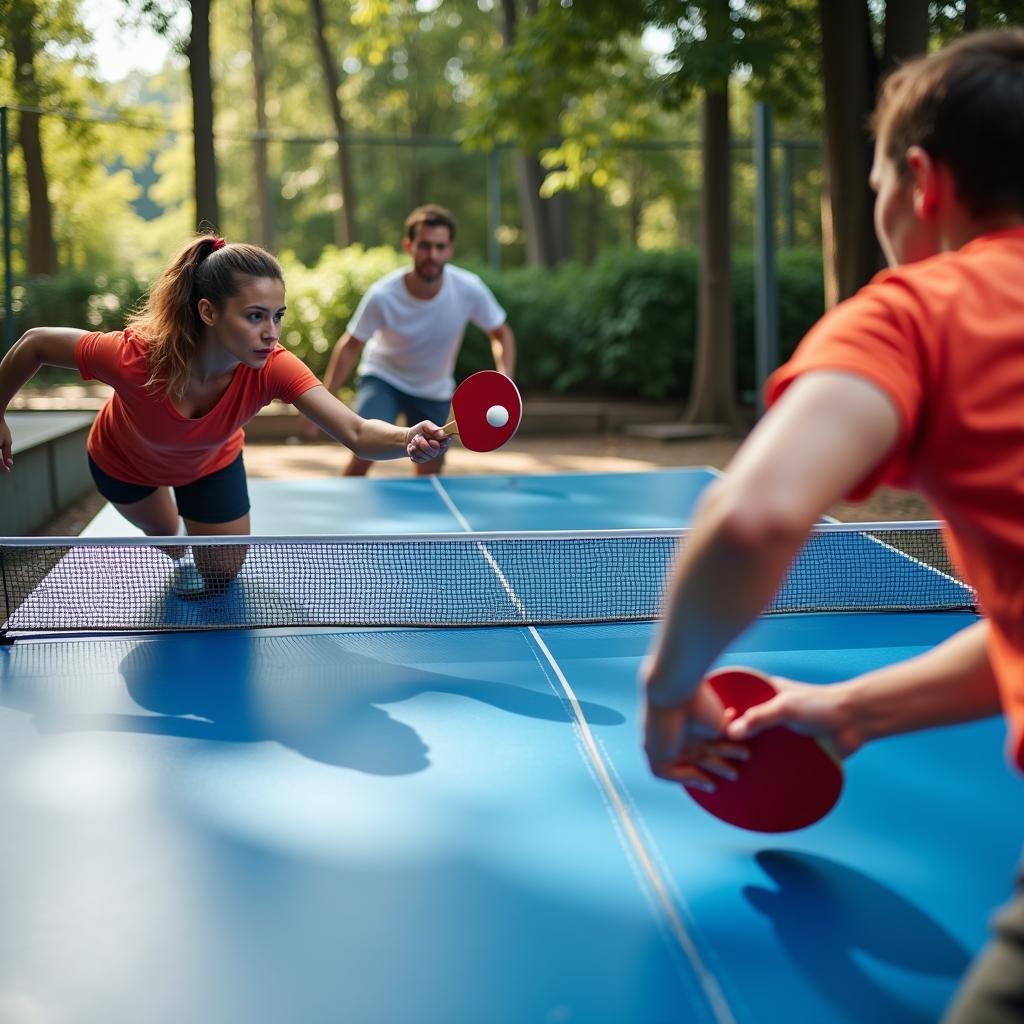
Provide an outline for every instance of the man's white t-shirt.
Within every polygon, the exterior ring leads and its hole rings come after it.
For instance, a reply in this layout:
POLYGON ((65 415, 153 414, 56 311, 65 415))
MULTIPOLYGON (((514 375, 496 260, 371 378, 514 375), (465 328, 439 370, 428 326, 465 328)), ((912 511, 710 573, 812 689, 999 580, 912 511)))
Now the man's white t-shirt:
POLYGON ((450 398, 454 390, 454 366, 467 323, 472 322, 486 332, 494 331, 506 321, 506 313, 478 275, 450 264, 444 268, 440 292, 429 300, 416 299, 403 282, 408 269, 399 269, 378 280, 367 290, 347 327, 349 334, 366 344, 359 367, 359 374, 379 377, 404 392, 422 398, 441 400, 450 398))

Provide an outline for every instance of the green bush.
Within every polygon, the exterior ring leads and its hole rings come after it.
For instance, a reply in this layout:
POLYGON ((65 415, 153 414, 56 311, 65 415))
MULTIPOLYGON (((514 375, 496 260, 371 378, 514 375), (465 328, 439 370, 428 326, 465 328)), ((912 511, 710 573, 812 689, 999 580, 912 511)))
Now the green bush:
POLYGON ((357 245, 342 250, 332 246, 325 248, 315 266, 306 268, 289 252, 281 260, 285 274, 287 309, 281 341, 316 373, 322 376, 334 343, 344 331, 362 296, 374 281, 405 263, 409 258, 391 247, 380 247, 367 250, 357 245))
MULTIPOLYGON (((586 367, 567 358, 576 341, 578 330, 578 313, 575 308, 576 294, 585 284, 585 271, 574 265, 567 265, 554 272, 542 267, 519 268, 500 274, 481 270, 481 275, 505 309, 517 342, 517 380, 522 390, 568 392, 587 389, 586 367)), ((460 379, 475 370, 493 365, 486 335, 471 325, 457 363, 456 376, 460 379)))
POLYGON ((45 278, 34 278, 15 286, 13 292, 14 338, 33 326, 65 326, 104 331, 121 329, 127 315, 140 299, 144 285, 130 275, 112 276, 96 276, 82 271, 45 278))
MULTIPOLYGON (((659 399, 689 379, 695 317, 696 258, 689 252, 660 253, 626 250, 609 254, 592 267, 569 264, 553 269, 533 267, 498 273, 479 271, 505 309, 518 342, 517 380, 524 391, 659 399)), ((470 329, 457 366, 459 376, 491 364, 488 346, 483 333, 470 329)))
MULTIPOLYGON (((788 358, 804 335, 824 312, 824 285, 821 253, 817 250, 782 250, 776 256, 778 340, 780 362, 788 358)), ((742 395, 754 391, 756 376, 755 319, 755 267, 753 253, 739 253, 733 263, 733 305, 738 393, 742 395)))
MULTIPOLYGON (((506 310, 518 347, 517 381, 524 392, 664 400, 684 400, 689 390, 697 325, 698 257, 691 251, 659 252, 625 250, 608 253, 592 266, 567 264, 554 269, 534 267, 497 272, 475 267, 506 310)), ((281 340, 318 374, 323 374, 332 345, 344 330, 366 288, 383 275, 407 263, 408 257, 393 248, 326 248, 314 267, 305 267, 291 254, 284 255, 288 308, 281 340)), ((83 273, 27 282, 16 291, 17 332, 38 324, 62 324, 105 330, 119 329, 142 292, 142 284, 132 278, 93 278, 83 273)), ((785 358, 823 311, 821 252, 791 250, 777 255, 780 358, 785 358)), ((751 253, 736 253, 733 269, 735 352, 737 393, 749 396, 755 381, 754 265, 751 253)), ((471 325, 457 364, 457 379, 493 364, 486 335, 471 325)))
MULTIPOLYGON (((697 333, 698 257, 691 251, 653 252, 626 250, 607 254, 593 268, 570 264, 554 269, 530 268, 497 274, 479 271, 507 311, 520 351, 517 377, 524 391, 681 401, 688 395, 697 333)), ((780 359, 787 357, 824 310, 821 253, 815 250, 780 251, 777 262, 780 359)), ((733 265, 733 305, 737 393, 749 393, 755 386, 755 307, 753 255, 738 252, 733 265)), ((491 363, 484 334, 471 328, 458 363, 459 377, 491 363)))

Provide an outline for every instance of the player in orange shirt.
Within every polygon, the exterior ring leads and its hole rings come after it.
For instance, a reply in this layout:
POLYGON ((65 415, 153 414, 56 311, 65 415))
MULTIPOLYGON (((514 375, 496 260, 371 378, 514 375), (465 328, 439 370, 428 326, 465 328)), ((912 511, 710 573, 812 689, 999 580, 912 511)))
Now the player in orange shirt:
MULTIPOLYGON (((286 291, 281 267, 271 254, 258 247, 203 234, 185 246, 157 279, 141 312, 131 317, 126 331, 102 334, 69 328, 34 328, 26 332, 0 363, 0 471, 12 471, 12 435, 2 416, 14 394, 45 364, 80 370, 83 377, 104 380, 115 392, 96 417, 87 442, 90 467, 98 489, 128 521, 148 535, 244 535, 250 532, 249 500, 242 456, 243 425, 275 398, 288 402, 363 459, 389 459, 405 455, 418 464, 441 456, 450 441, 437 425, 427 420, 405 429, 377 420, 363 419, 330 394, 299 359, 278 345, 286 291)), ((234 577, 245 549, 196 549, 197 565, 207 581, 234 577)))
MULTIPOLYGON (((870 180, 876 193, 875 227, 890 268, 824 317, 767 385, 770 410, 738 451, 723 477, 708 488, 673 574, 664 621, 641 674, 645 695, 645 747, 652 771, 663 778, 708 790, 734 776, 743 740, 780 723, 828 739, 846 756, 877 737, 1004 713, 1009 719, 1011 760, 1024 769, 1024 291, 1024 30, 967 35, 938 53, 907 63, 887 79, 874 116, 875 154, 870 180), (882 481, 914 488, 925 495, 947 523, 952 555, 977 592, 987 617, 917 658, 828 687, 778 680, 779 695, 730 722, 701 679, 718 655, 764 609, 819 516, 843 495, 864 496, 882 481)), ((1024 1020, 1024 894, 1019 890, 948 1014, 956 1022, 1024 1020)))

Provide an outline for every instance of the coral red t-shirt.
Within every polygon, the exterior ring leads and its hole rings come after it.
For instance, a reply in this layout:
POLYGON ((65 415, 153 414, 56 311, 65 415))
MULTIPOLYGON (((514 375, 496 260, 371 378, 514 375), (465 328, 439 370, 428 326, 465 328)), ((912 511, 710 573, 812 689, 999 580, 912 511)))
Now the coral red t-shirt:
POLYGON ((76 347, 76 360, 83 379, 97 379, 114 387, 114 394, 99 411, 88 437, 87 450, 98 466, 111 476, 126 482, 150 486, 175 486, 189 483, 231 464, 243 446, 244 436, 242 426, 275 398, 289 403, 321 382, 295 355, 278 347, 259 370, 238 365, 226 390, 210 412, 193 420, 180 414, 167 396, 146 385, 150 373, 144 345, 131 329, 121 332, 83 334, 76 347))
POLYGON ((890 397, 899 411, 901 431, 898 443, 872 474, 857 487, 852 497, 864 497, 882 482, 914 489, 926 496, 946 521, 950 554, 976 590, 991 625, 990 656, 1011 726, 1011 758, 1024 769, 1024 286, 1024 227, 980 236, 958 250, 880 273, 853 297, 832 309, 805 337, 791 359, 768 379, 765 399, 772 404, 799 375, 816 370, 850 371, 870 381, 890 397))

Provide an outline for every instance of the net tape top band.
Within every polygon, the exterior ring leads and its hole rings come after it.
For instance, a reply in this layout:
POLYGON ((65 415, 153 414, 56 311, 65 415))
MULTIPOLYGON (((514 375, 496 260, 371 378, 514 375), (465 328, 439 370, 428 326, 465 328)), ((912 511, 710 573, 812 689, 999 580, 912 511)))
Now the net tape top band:
MULTIPOLYGON (((169 631, 300 626, 458 626, 539 625, 655 619, 661 614, 666 577, 689 530, 487 533, 374 536, 192 538, 13 538, 0 540, 0 621, 6 634, 169 631), (186 594, 175 584, 185 566, 201 584, 186 594)), ((938 523, 906 524, 821 524, 812 534, 766 612, 954 610, 975 608, 975 593, 959 579, 947 555, 938 523)))

